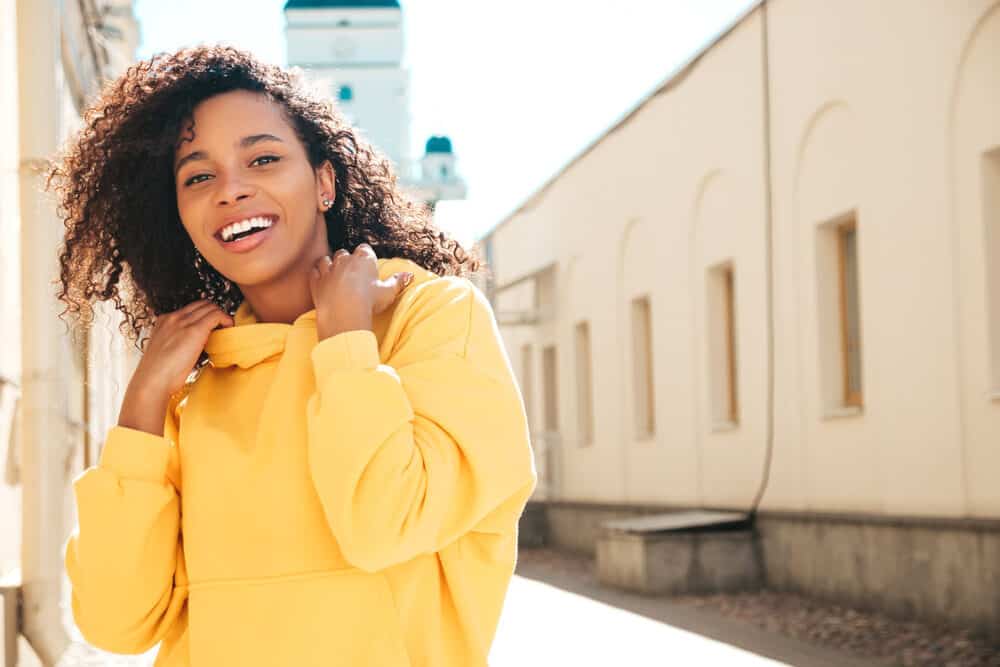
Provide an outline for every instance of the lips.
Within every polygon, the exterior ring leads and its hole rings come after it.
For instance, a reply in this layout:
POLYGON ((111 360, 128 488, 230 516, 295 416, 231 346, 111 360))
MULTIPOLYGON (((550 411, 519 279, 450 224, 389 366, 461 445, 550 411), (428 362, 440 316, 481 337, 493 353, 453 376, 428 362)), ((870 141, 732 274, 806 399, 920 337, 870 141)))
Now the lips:
POLYGON ((233 219, 227 222, 219 228, 214 235, 219 244, 226 250, 230 252, 241 253, 249 252, 267 241, 273 234, 280 221, 277 215, 270 214, 256 214, 233 219), (249 219, 255 217, 266 217, 273 221, 270 227, 262 229, 244 237, 233 240, 227 242, 222 239, 221 234, 222 230, 232 222, 236 222, 249 219))
POLYGON ((224 240, 223 233, 226 229, 239 223, 244 223, 259 218, 264 218, 270 220, 272 224, 278 221, 278 214, 260 212, 243 214, 238 216, 231 216, 225 219, 219 227, 215 230, 214 235, 217 239, 224 240))

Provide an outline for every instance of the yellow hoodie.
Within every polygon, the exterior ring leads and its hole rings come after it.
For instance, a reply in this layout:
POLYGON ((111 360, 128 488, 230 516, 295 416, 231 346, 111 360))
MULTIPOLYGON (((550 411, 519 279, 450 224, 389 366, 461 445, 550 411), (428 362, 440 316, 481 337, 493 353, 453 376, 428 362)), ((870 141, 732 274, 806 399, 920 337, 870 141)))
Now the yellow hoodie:
POLYGON ((98 463, 73 480, 80 525, 66 544, 65 563, 72 585, 72 615, 85 638, 96 646, 117 653, 143 653, 162 640, 155 667, 369 667, 484 667, 516 560, 517 521, 537 482, 522 400, 487 299, 468 279, 435 274, 404 258, 378 259, 380 278, 411 270, 415 277, 390 308, 375 317, 372 330, 347 331, 318 342, 314 309, 292 323, 257 323, 246 302, 237 310, 234 327, 212 331, 205 348, 212 363, 170 401, 163 438, 117 425, 109 431, 98 463))

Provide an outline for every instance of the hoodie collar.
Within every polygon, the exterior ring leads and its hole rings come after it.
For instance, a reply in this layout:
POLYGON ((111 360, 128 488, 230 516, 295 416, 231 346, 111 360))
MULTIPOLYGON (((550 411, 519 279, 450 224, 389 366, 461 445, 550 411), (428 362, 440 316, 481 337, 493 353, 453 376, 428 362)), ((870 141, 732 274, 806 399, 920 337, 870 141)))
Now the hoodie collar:
MULTIPOLYGON (((233 315, 234 326, 213 330, 206 341, 205 350, 212 365, 217 368, 232 366, 249 368, 284 351, 287 337, 294 330, 316 330, 316 309, 309 310, 295 319, 293 323, 262 323, 258 321, 248 301, 244 300, 233 315)), ((416 276, 420 267, 409 260, 401 258, 378 258, 379 279, 385 279, 397 271, 414 271, 416 276)))

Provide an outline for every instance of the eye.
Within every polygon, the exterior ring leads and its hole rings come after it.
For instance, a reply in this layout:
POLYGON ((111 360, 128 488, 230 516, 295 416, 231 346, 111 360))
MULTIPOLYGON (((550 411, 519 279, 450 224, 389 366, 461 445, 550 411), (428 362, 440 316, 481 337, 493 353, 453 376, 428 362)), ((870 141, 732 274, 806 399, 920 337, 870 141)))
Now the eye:
MULTIPOLYGON (((258 164, 265 165, 270 163, 279 161, 281 158, 274 155, 265 155, 254 159, 251 163, 251 165, 258 164), (266 161, 268 162, 261 162, 266 161)), ((185 186, 193 185, 202 182, 200 179, 209 177, 211 175, 205 174, 200 174, 187 179, 184 183, 185 186)))
MULTIPOLYGON (((257 158, 252 161, 251 164, 257 163, 262 160, 270 160, 276 162, 280 160, 280 158, 276 156, 272 155, 265 155, 257 158)), ((262 164, 267 164, 266 162, 262 164)))

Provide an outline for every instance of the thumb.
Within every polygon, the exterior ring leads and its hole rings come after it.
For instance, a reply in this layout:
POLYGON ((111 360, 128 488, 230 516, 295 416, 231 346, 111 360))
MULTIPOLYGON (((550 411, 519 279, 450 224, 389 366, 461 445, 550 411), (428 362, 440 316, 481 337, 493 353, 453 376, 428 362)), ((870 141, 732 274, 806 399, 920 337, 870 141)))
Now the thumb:
POLYGON ((408 286, 412 282, 413 276, 413 272, 400 272, 393 275, 395 282, 394 286, 396 289, 396 295, 408 286))
POLYGON ((380 282, 379 298, 377 300, 378 312, 382 310, 395 300, 405 287, 409 285, 414 275, 410 272, 399 272, 380 282))

